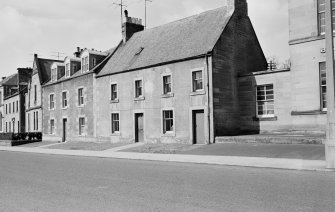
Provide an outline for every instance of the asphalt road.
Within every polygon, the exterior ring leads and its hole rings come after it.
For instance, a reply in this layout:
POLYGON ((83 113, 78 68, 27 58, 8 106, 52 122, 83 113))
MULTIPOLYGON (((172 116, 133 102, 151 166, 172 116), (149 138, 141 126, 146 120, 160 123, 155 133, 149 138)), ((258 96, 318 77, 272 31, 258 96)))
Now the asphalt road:
POLYGON ((309 172, 218 166, 121 160, 92 158, 54 156, 18 153, 0 152, 0 211, 124 211, 262 211, 326 211, 333 212, 335 208, 335 172, 309 172))

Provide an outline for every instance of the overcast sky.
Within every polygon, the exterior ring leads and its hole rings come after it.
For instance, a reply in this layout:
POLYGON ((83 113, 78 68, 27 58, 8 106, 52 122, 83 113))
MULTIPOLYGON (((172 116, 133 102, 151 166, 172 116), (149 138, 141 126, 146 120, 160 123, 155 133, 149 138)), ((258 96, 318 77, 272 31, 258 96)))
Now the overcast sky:
MULTIPOLYGON (((121 38, 120 8, 112 4, 121 0, 0 0, 0 50, 1 66, 0 77, 15 73, 18 67, 32 67, 34 53, 37 53, 40 57, 57 59, 56 52, 66 53, 62 56, 72 55, 77 46, 84 48, 92 48, 104 51, 117 45, 121 38)), ((248 0, 250 17, 266 57, 276 56, 281 62, 289 58, 288 43, 288 11, 287 0, 248 0)), ((179 19, 223 6, 224 0, 154 0, 148 3, 148 9, 147 20, 149 28, 161 25, 179 19)), ((144 0, 123 0, 128 6, 129 16, 134 17, 144 18, 144 0)))

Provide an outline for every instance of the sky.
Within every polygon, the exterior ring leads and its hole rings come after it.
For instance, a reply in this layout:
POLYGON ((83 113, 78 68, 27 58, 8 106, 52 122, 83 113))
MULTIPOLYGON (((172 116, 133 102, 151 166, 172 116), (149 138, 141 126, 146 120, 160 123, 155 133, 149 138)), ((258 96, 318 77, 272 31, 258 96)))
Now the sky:
MULTIPOLYGON (((77 47, 94 49, 105 51, 117 45, 122 38, 121 29, 121 13, 120 8, 112 3, 120 3, 121 0, 0 0, 0 50, 1 66, 0 77, 8 76, 17 72, 17 68, 32 67, 33 63, 33 56, 36 52, 39 57, 57 59, 58 52, 62 59, 74 53, 77 47)), ((279 61, 283 62, 289 59, 288 38, 289 31, 288 26, 288 5, 287 0, 248 0, 249 15, 266 57, 276 57, 279 61)), ((150 28, 223 6, 225 0, 153 0, 147 3, 147 26, 150 28)), ((144 0, 124 0, 130 16, 144 19, 144 0)))

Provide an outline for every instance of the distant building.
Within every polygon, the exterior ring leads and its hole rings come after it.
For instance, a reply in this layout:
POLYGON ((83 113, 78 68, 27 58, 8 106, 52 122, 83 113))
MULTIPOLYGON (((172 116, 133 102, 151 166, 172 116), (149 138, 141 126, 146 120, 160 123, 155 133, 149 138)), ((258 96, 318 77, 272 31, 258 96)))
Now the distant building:
POLYGON ((96 136, 95 131, 94 113, 96 112, 93 107, 95 99, 94 95, 95 77, 94 68, 104 60, 108 54, 107 52, 102 52, 95 50, 82 49, 78 48, 73 57, 66 57, 64 61, 58 61, 51 64, 51 77, 49 81, 42 85, 43 119, 43 140, 62 141, 94 141, 96 136))
POLYGON ((35 54, 34 57, 33 70, 32 75, 29 81, 26 97, 25 106, 26 113, 25 117, 26 123, 26 132, 42 132, 42 120, 43 113, 42 115, 43 110, 42 93, 42 85, 51 80, 51 65, 56 62, 62 62, 62 61, 47 59, 39 58, 37 54, 35 54))
POLYGON ((25 132, 25 107, 24 109, 25 101, 25 95, 27 91, 28 82, 31 76, 32 70, 29 68, 19 68, 18 73, 11 76, 3 80, 1 85, 3 88, 4 93, 3 98, 3 109, 2 107, 3 113, 3 132, 9 133, 7 132, 18 133, 25 132))

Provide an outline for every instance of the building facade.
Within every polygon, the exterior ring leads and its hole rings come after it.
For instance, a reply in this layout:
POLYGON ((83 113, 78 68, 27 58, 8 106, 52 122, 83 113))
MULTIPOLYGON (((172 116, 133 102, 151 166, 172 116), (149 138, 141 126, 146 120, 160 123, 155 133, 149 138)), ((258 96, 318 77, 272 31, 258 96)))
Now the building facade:
POLYGON ((123 43, 116 49, 114 54, 97 75, 96 84, 96 127, 98 140, 117 142, 179 143, 202 144, 214 142, 215 136, 233 135, 241 132, 239 122, 240 118, 238 88, 238 76, 267 69, 267 63, 247 13, 247 6, 246 1, 229 1, 228 7, 221 8, 194 16, 158 27, 142 31, 138 20, 126 16, 126 21, 123 26, 123 43))
POLYGON ((49 81, 51 78, 51 65, 55 62, 61 62, 61 61, 39 58, 37 54, 35 54, 34 57, 33 70, 32 75, 29 81, 27 95, 26 93, 25 115, 26 125, 25 123, 26 132, 42 132, 43 121, 42 116, 43 118, 42 89, 42 85, 49 81))
POLYGON ((94 116, 94 87, 95 77, 94 68, 104 60, 109 53, 94 50, 78 49, 74 57, 66 57, 62 63, 58 62, 51 64, 51 80, 42 86, 43 116, 43 139, 61 142, 68 141, 95 141, 96 139, 94 116))

